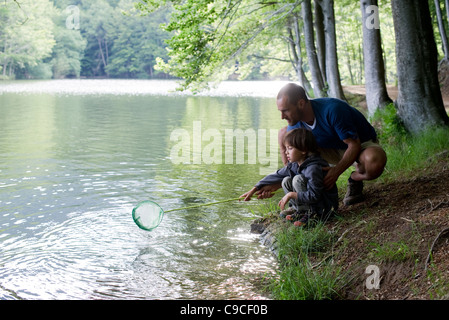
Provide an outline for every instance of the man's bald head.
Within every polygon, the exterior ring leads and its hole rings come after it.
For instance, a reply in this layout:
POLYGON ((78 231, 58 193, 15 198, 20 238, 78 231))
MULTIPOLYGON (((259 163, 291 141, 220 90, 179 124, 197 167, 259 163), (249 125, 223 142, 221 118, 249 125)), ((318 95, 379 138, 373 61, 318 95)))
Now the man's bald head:
POLYGON ((277 100, 281 100, 282 98, 286 97, 289 104, 293 105, 297 105, 298 102, 302 99, 306 101, 307 103, 308 99, 308 98, 305 91, 303 87, 293 83, 290 83, 281 88, 281 89, 278 94, 277 99, 277 100))

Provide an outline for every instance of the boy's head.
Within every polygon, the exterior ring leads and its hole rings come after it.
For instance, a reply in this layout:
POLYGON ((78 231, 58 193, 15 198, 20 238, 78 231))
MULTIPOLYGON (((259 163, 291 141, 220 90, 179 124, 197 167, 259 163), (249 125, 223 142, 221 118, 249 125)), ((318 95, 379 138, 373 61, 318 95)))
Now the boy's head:
POLYGON ((285 135, 284 140, 284 144, 295 148, 303 152, 307 152, 307 156, 314 154, 319 154, 318 147, 315 137, 311 131, 303 128, 298 128, 290 131, 285 135))

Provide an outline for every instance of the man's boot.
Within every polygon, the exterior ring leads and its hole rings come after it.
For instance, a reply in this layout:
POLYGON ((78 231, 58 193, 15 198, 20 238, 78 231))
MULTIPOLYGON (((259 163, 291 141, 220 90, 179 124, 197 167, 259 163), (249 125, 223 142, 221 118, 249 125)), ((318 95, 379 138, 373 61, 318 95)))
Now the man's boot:
POLYGON ((361 202, 364 200, 363 191, 363 181, 356 181, 349 178, 348 181, 348 186, 347 191, 343 200, 343 205, 347 206, 361 202))

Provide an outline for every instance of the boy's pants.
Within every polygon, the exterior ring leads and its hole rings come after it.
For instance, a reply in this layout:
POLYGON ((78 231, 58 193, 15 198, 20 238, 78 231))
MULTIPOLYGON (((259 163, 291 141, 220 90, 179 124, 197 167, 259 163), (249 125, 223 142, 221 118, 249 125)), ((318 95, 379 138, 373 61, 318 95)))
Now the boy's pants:
MULTIPOLYGON (((307 190, 307 179, 301 174, 299 174, 295 176, 294 175, 293 179, 289 177, 285 177, 282 182, 282 187, 286 195, 289 192, 303 192, 307 190)), ((305 204, 299 203, 297 198, 295 199, 291 199, 290 202, 290 206, 297 210, 298 211, 308 211, 310 208, 310 206, 305 204)))

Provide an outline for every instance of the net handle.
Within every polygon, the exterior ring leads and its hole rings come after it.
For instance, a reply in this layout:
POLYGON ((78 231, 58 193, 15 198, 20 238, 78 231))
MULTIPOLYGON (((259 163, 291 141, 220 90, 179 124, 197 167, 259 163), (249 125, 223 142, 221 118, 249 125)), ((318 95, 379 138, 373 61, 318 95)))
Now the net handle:
MULTIPOLYGON (((196 205, 178 208, 168 210, 164 210, 164 213, 175 211, 183 210, 188 209, 196 208, 200 207, 213 205, 222 203, 234 201, 243 199, 242 197, 238 197, 236 198, 228 199, 209 203, 196 205)), ((274 195, 280 190, 276 190, 276 191, 271 194, 274 195)))
POLYGON ((240 197, 236 198, 229 199, 203 204, 196 205, 177 208, 168 210, 164 210, 164 213, 175 211, 183 210, 188 209, 196 208, 206 206, 222 203, 233 201, 235 201, 241 199, 240 197))

